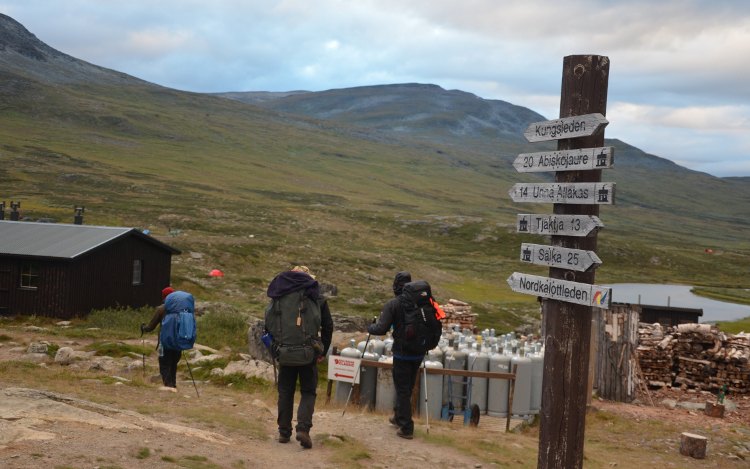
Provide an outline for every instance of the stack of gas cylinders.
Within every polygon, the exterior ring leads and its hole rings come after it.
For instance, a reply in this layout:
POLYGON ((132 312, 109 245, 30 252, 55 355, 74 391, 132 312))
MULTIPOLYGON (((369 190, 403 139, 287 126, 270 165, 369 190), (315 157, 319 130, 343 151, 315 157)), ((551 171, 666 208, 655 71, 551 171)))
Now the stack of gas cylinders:
MULTIPOLYGON (((472 378, 427 373, 420 372, 420 386, 419 411, 422 416, 428 411, 430 419, 445 418, 448 407, 453 412, 460 412, 476 406, 481 414, 497 417, 506 417, 510 414, 519 417, 526 417, 539 413, 541 404, 543 367, 543 346, 538 341, 520 339, 513 332, 496 336, 495 329, 487 329, 475 336, 469 329, 460 330, 457 325, 453 329, 444 330, 438 346, 427 353, 424 364, 426 368, 444 368, 449 369, 509 373, 517 366, 512 408, 508 410, 509 381, 504 379, 472 378)), ((395 394, 390 368, 367 367, 363 366, 360 371, 360 405, 383 412, 392 412, 395 394)), ((389 333, 384 340, 372 339, 368 342, 351 340, 349 346, 340 351, 340 356, 383 362, 392 362, 392 339, 389 333)), ((337 381, 335 396, 336 402, 345 403, 349 397, 352 384, 337 381)))

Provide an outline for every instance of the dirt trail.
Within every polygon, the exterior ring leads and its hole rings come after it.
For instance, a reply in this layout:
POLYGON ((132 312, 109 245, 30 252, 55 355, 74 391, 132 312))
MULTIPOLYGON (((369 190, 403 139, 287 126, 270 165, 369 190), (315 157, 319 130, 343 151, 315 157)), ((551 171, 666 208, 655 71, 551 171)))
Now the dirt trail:
MULTIPOLYGON (((262 396, 207 384, 199 384, 200 398, 189 380, 179 383, 177 394, 158 390, 158 384, 135 384, 142 371, 106 373, 128 377, 134 381, 125 385, 102 375, 97 379, 81 379, 72 376, 73 370, 54 363, 51 358, 29 366, 46 368, 51 372, 72 374, 64 379, 39 385, 14 374, 12 383, 0 374, 0 468, 74 467, 171 468, 179 467, 222 468, 290 467, 320 468, 351 467, 358 456, 363 467, 397 468, 426 467, 436 468, 481 467, 480 461, 453 448, 430 443, 419 437, 425 430, 424 424, 418 425, 415 440, 405 440, 396 436, 385 415, 367 412, 350 406, 342 417, 341 405, 325 404, 325 395, 319 395, 312 432, 314 447, 306 451, 295 440, 285 445, 277 442, 275 402, 271 391, 262 396)), ((48 337, 41 331, 19 333, 13 330, 13 341, 0 344, 0 361, 28 360, 26 349, 29 343, 44 340, 82 350, 88 341, 48 337)), ((156 359, 151 357, 146 360, 151 374, 156 368, 156 359)), ((75 366, 75 374, 87 366, 75 366)))

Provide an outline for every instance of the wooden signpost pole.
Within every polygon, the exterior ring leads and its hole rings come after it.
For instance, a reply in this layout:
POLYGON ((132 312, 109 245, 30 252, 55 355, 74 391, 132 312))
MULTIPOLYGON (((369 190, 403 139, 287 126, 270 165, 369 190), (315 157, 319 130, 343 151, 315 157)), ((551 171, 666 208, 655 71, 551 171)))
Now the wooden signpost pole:
MULTIPOLYGON (((543 298, 542 307, 545 348, 538 462, 538 468, 582 468, 585 421, 588 387, 589 357, 592 311, 589 306, 543 298)), ((560 110, 560 118, 596 113, 606 115, 609 63, 608 57, 592 55, 581 55, 564 57, 560 110)), ((588 183, 601 181, 601 170, 556 171, 556 183, 588 183)), ((597 240, 595 235, 584 237, 552 236, 552 245, 596 252, 597 240)), ((582 148, 602 147, 604 142, 603 131, 590 136, 558 140, 558 151, 582 148)), ((549 271, 550 278, 593 284, 595 279, 595 270, 579 272, 553 267, 549 271)), ((599 216, 598 204, 566 204, 556 203, 553 210, 556 215, 572 214, 599 216)))

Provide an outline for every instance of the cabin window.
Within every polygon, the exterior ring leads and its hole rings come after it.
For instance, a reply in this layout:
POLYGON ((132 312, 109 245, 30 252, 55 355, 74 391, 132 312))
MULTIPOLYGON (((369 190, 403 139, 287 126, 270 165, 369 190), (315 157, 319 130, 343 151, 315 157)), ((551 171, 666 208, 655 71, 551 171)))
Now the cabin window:
POLYGON ((20 286, 23 288, 36 289, 38 286, 39 269, 37 264, 28 262, 21 265, 20 286))
POLYGON ((133 264, 132 285, 142 285, 142 260, 138 259, 133 260, 133 264))

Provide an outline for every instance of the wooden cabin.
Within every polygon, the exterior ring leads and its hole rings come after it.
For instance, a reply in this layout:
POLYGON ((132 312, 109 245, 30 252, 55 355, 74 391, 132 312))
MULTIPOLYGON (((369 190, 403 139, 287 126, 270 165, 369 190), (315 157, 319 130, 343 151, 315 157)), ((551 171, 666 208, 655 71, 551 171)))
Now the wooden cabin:
POLYGON ((39 315, 67 319, 88 314, 91 310, 118 307, 158 306, 161 302, 161 289, 170 284, 171 268, 171 257, 180 251, 134 228, 110 227, 67 224, 14 221, 0 221, 0 315, 39 315))

